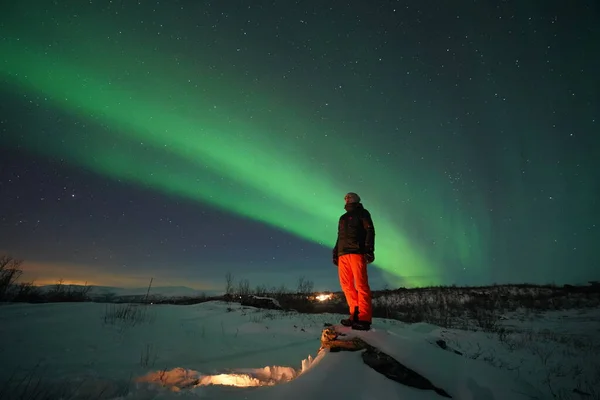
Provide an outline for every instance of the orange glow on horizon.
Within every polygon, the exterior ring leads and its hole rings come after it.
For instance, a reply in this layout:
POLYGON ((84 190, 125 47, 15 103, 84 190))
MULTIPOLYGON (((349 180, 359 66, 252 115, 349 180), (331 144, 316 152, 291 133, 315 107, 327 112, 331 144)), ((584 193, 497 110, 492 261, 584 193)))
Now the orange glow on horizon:
MULTIPOLYGON (((52 280, 37 280, 33 282, 34 287, 35 286, 42 286, 55 285, 59 283, 59 282, 63 285, 93 286, 95 286, 95 285, 87 281, 67 280, 63 279, 62 281, 59 279, 54 279, 52 280)), ((101 285, 104 286, 106 285, 101 285)))
POLYGON ((197 290, 216 290, 220 289, 200 282, 196 282, 180 279, 163 278, 158 274, 150 272, 146 275, 119 275, 112 272, 105 272, 101 270, 105 269, 100 267, 60 263, 29 261, 25 260, 20 268, 24 271, 18 282, 31 282, 36 286, 53 285, 62 280, 62 284, 67 285, 76 285, 103 286, 125 288, 134 288, 147 287, 152 277, 153 279, 152 286, 185 286, 197 290))

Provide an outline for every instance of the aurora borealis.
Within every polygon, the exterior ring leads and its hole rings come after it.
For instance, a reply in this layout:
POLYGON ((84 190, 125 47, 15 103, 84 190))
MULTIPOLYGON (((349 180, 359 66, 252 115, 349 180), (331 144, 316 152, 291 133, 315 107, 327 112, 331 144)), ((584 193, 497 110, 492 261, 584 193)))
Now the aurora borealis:
POLYGON ((487 284, 496 282, 579 283, 594 279, 600 258, 594 246, 599 243, 600 141, 598 134, 600 61, 594 48, 600 37, 590 1, 572 9, 557 2, 523 6, 508 2, 498 7, 475 3, 434 8, 411 2, 379 5, 307 2, 156 2, 141 1, 19 2, 2 14, 0 78, 3 168, 0 172, 0 250, 28 260, 40 277, 107 282, 144 282, 152 276, 165 283, 208 288, 221 286, 226 271, 257 284, 293 286, 300 275, 313 279, 317 288, 337 289, 336 274, 329 257, 346 191, 359 192, 376 225, 376 262, 371 268, 374 285, 487 284))

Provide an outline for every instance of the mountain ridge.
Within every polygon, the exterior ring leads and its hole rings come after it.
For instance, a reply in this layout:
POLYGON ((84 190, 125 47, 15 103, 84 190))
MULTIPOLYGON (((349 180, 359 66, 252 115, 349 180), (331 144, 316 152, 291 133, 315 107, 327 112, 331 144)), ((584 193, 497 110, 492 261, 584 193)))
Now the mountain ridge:
MULTIPOLYGON (((118 297, 127 296, 144 296, 149 292, 149 296, 178 297, 192 297, 204 295, 211 296, 218 295, 222 295, 224 291, 216 290, 201 290, 195 289, 185 286, 164 286, 150 287, 150 291, 148 292, 148 287, 138 287, 130 288, 111 286, 102 286, 88 285, 90 288, 89 295, 93 297, 100 296, 108 296, 110 295, 118 297)), ((86 286, 78 284, 62 284, 63 290, 81 290, 86 286)), ((56 288, 58 284, 52 284, 37 286, 41 291, 49 291, 56 288)))

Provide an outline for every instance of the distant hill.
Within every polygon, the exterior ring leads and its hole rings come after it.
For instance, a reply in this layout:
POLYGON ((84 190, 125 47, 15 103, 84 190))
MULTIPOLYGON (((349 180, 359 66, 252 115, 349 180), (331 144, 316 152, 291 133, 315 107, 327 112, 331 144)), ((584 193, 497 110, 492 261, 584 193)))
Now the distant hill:
MULTIPOLYGON (((182 286, 165 286, 161 287, 151 287, 149 295, 154 298, 159 297, 167 298, 190 297, 195 297, 203 295, 211 296, 222 295, 224 291, 204 291, 182 286)), ((92 286, 88 294, 92 298, 112 296, 117 297, 134 297, 145 296, 148 291, 148 287, 132 288, 125 288, 105 286, 92 286)), ((78 291, 83 289, 83 285, 68 285, 64 284, 62 290, 69 290, 78 291)), ((38 287, 44 292, 55 289, 57 285, 46 285, 38 287)))

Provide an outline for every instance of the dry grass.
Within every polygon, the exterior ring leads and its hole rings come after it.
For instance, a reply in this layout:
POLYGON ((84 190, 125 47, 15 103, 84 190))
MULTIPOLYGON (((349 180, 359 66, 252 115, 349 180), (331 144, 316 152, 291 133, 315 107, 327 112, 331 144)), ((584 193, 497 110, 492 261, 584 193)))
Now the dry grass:
POLYGON ((154 322, 156 318, 156 315, 153 311, 151 305, 143 304, 135 304, 128 303, 124 304, 107 304, 105 308, 105 312, 102 318, 105 325, 114 325, 122 327, 132 327, 144 324, 150 324, 154 322))

